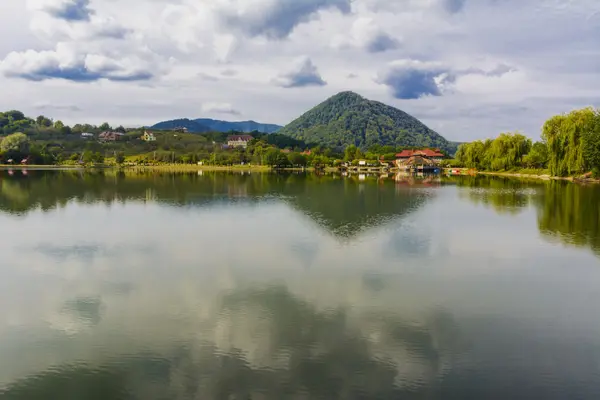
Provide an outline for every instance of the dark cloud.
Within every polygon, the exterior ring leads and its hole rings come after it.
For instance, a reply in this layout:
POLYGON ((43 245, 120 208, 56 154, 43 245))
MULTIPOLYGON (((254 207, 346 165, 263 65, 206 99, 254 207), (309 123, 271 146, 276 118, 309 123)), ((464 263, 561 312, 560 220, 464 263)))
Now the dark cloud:
POLYGON ((490 70, 484 70, 480 68, 470 68, 461 70, 449 71, 444 78, 444 83, 454 83, 459 77, 469 75, 480 75, 488 77, 500 77, 508 73, 512 72, 517 71, 517 68, 510 66, 506 64, 499 64, 494 68, 490 70))
POLYGON ((490 70, 485 70, 478 68, 471 68, 460 70, 455 70, 436 64, 407 60, 399 62, 393 63, 389 69, 379 74, 377 82, 389 86, 392 90, 394 97, 398 99, 417 99, 427 96, 442 96, 442 86, 454 84, 459 77, 469 75, 481 75, 489 77, 499 77, 516 70, 516 68, 505 64, 500 64, 490 70))
POLYGON ((95 36, 98 37, 112 39, 124 39, 132 31, 128 29, 118 25, 110 26, 103 27, 95 32, 95 36))
POLYGON ((288 73, 280 75, 274 82, 277 85, 286 88, 292 88, 312 86, 325 86, 327 83, 322 78, 318 71, 317 67, 315 66, 310 58, 304 58, 297 66, 295 69, 288 73))
POLYGON ((444 0, 444 8, 450 13, 457 13, 463 10, 464 7, 466 3, 466 0, 444 0))
POLYGON ((366 47, 369 52, 373 53, 384 52, 390 50, 397 49, 400 45, 399 41, 389 35, 385 33, 380 33, 369 41, 366 47))
POLYGON ((444 68, 426 63, 412 62, 393 63, 391 68, 379 75, 377 82, 389 86, 395 98, 400 99, 417 99, 427 96, 441 96, 441 90, 435 79, 448 72, 444 68))
POLYGON ((272 39, 281 39, 287 37, 294 29, 298 25, 311 19, 315 14, 324 9, 336 9, 346 14, 351 12, 351 0, 279 0, 273 2, 270 6, 263 10, 259 13, 254 11, 250 12, 240 13, 236 10, 233 12, 228 10, 217 12, 221 20, 228 28, 240 30, 245 33, 251 36, 265 36, 272 39))
POLYGON ((10 70, 5 72, 5 76, 20 78, 32 81, 41 81, 53 79, 62 79, 77 82, 91 82, 105 79, 116 82, 143 81, 153 79, 153 74, 148 71, 138 71, 125 73, 114 68, 107 68, 103 70, 91 71, 83 64, 65 67, 54 64, 44 65, 26 70, 10 70))
POLYGON ((44 10, 49 14, 56 18, 63 19, 67 21, 89 21, 94 12, 89 6, 90 0, 68 0, 66 1, 62 1, 60 4, 47 6, 44 10))
POLYGON ((482 75, 492 77, 498 77, 517 70, 516 68, 505 64, 500 64, 491 70, 486 71, 482 69, 476 68, 472 68, 456 72, 455 74, 460 76, 461 75, 470 75, 468 74, 482 75))
POLYGON ((215 113, 222 114, 238 116, 242 114, 240 110, 234 108, 231 104, 227 103, 207 103, 203 105, 202 110, 205 112, 215 113))
POLYGON ((81 108, 75 105, 66 105, 44 104, 37 104, 34 106, 37 110, 50 111, 64 111, 77 112, 81 112, 82 110, 81 108))

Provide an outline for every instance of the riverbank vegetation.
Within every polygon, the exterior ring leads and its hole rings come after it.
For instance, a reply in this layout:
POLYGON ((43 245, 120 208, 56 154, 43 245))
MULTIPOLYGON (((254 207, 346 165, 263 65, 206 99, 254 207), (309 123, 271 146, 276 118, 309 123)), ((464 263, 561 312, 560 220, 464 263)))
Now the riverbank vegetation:
POLYGON ((519 133, 504 133, 496 138, 483 141, 476 141, 460 145, 454 159, 446 162, 445 166, 473 168, 482 171, 498 172, 530 170, 539 171, 552 176, 561 177, 592 174, 596 177, 600 177, 600 111, 593 108, 586 108, 550 118, 543 126, 541 140, 534 143, 527 137, 519 133))

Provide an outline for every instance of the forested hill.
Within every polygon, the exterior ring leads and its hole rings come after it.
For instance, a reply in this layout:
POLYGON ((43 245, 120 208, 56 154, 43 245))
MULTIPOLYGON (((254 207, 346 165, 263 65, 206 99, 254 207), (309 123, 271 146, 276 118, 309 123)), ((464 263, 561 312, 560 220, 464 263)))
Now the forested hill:
POLYGON ((150 127, 151 129, 162 130, 172 130, 178 128, 186 128, 191 133, 201 133, 211 131, 211 129, 207 126, 190 119, 176 119, 172 120, 160 122, 150 127))
POLYGON ((233 122, 209 119, 196 119, 195 122, 209 127, 212 131, 223 132, 229 132, 233 131, 238 132, 244 132, 248 133, 256 131, 262 133, 274 133, 280 130, 283 127, 279 125, 261 123, 250 120, 251 121, 245 121, 233 122))
POLYGON ((160 122, 152 126, 151 129, 164 130, 168 130, 185 127, 189 132, 196 133, 201 133, 210 131, 217 132, 244 132, 248 133, 252 132, 269 133, 277 132, 282 127, 278 125, 260 123, 253 121, 245 121, 233 122, 218 120, 198 118, 193 120, 187 119, 179 119, 160 122))
POLYGON ((320 144, 328 147, 341 148, 354 145, 366 150, 373 145, 384 145, 414 147, 436 147, 447 151, 453 155, 458 144, 450 142, 414 117, 400 110, 376 101, 371 101, 353 92, 342 92, 330 98, 306 113, 280 130, 279 133, 307 142, 320 144))

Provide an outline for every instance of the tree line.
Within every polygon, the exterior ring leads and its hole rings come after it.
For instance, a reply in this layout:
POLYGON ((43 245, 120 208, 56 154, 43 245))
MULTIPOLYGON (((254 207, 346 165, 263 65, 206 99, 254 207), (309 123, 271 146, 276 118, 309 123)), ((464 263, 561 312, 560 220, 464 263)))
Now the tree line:
POLYGON ((600 176, 600 111, 590 107, 555 116, 546 121, 542 129, 541 140, 534 143, 527 137, 519 133, 504 133, 494 139, 476 141, 460 145, 453 160, 447 163, 448 166, 466 167, 484 171, 506 171, 527 168, 548 170, 550 175, 563 177, 584 174, 591 171, 595 176, 600 176))
POLYGON ((0 163, 19 163, 24 159, 29 164, 73 164, 78 163, 91 164, 114 163, 119 164, 128 163, 146 165, 170 163, 195 164, 199 162, 210 165, 226 166, 243 164, 264 165, 281 168, 288 167, 324 167, 356 162, 363 159, 375 164, 380 160, 393 161, 397 153, 410 147, 373 145, 364 150, 352 144, 343 150, 310 143, 277 133, 267 134, 255 131, 249 134, 254 138, 246 148, 229 148, 225 146, 228 136, 237 132, 214 132, 192 133, 152 130, 157 141, 147 142, 140 139, 144 132, 144 128, 127 129, 122 126, 112 127, 107 121, 99 126, 88 124, 77 124, 70 126, 42 115, 35 118, 28 118, 22 112, 14 110, 0 113, 0 163), (123 134, 118 141, 97 141, 97 135, 104 131, 115 131, 123 134), (80 133, 92 133, 96 138, 82 137, 80 133))

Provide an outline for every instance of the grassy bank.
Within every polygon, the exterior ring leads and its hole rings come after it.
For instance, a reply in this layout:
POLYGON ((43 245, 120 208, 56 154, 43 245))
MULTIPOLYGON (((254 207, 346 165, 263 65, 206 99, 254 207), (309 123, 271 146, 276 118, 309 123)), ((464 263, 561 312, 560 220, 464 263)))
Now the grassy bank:
POLYGON ((589 175, 577 176, 559 177, 550 175, 548 170, 525 169, 521 170, 496 172, 487 172, 479 171, 476 173, 483 175, 497 176, 512 177, 528 179, 553 180, 562 180, 581 183, 600 183, 600 179, 593 178, 589 175))
POLYGON ((248 166, 244 165, 228 166, 218 166, 186 164, 164 164, 162 165, 148 165, 126 166, 119 167, 122 169, 127 170, 153 170, 169 172, 184 172, 207 171, 233 171, 256 172, 266 172, 271 170, 271 168, 267 166, 248 166))
POLYGON ((28 170, 37 169, 83 169, 83 167, 76 165, 16 165, 4 164, 0 164, 0 169, 12 169, 19 170, 30 169, 28 170))

